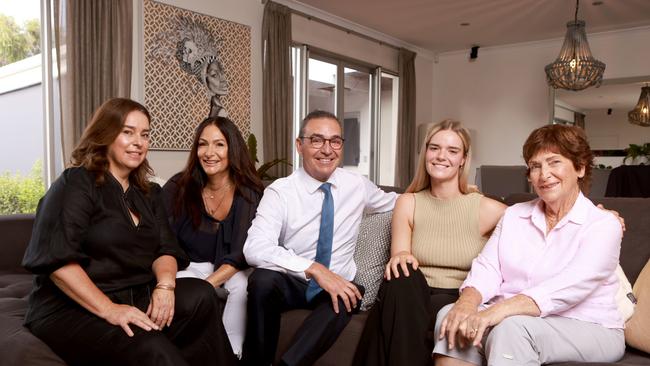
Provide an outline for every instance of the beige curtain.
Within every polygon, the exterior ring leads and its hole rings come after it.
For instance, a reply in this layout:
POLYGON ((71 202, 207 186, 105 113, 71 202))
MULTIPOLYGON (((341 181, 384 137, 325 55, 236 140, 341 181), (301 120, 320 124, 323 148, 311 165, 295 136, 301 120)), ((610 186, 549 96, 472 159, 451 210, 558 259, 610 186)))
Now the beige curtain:
POLYGON ((399 110, 397 140, 396 175, 395 184, 399 187, 406 188, 414 176, 415 154, 413 146, 417 145, 415 138, 416 87, 415 74, 415 53, 404 49, 400 49, 398 60, 399 86, 399 110))
MULTIPOLYGON (((263 146, 264 160, 269 161, 279 158, 291 160, 292 152, 292 82, 290 58, 291 46, 291 14, 290 9, 282 5, 269 1, 265 4, 262 27, 263 83, 263 146)), ((287 176, 291 171, 289 166, 285 164, 280 164, 271 169, 270 174, 278 177, 287 176)))
POLYGON ((113 97, 130 97, 131 80, 133 0, 54 0, 54 32, 56 47, 60 112, 60 124, 64 161, 68 162, 72 149, 81 136, 94 111, 107 99, 113 97))

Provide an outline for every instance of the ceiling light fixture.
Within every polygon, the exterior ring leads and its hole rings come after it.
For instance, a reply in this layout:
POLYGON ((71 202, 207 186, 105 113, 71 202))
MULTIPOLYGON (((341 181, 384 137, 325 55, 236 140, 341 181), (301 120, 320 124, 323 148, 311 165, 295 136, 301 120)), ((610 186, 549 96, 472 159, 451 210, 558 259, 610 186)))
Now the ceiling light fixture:
POLYGON ((646 83, 646 86, 642 87, 640 96, 638 102, 636 106, 632 111, 628 112, 628 121, 633 124, 635 124, 646 127, 650 126, 650 88, 646 83))
POLYGON ((592 56, 587 40, 585 29, 585 22, 578 19, 579 0, 576 0, 576 7, 574 21, 567 22, 567 30, 564 42, 557 59, 552 63, 545 67, 548 84, 554 88, 558 88, 577 91, 582 90, 591 86, 600 86, 606 65, 602 62, 597 60, 592 56))

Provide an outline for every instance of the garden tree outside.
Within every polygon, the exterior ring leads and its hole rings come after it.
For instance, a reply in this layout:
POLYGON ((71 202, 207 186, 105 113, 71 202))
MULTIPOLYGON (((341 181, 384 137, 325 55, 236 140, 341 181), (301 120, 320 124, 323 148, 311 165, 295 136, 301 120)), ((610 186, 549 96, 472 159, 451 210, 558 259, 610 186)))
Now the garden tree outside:
POLYGON ((0 67, 10 64, 40 53, 40 24, 39 20, 35 19, 28 20, 21 26, 17 24, 13 17, 4 14, 0 14, 0 67))

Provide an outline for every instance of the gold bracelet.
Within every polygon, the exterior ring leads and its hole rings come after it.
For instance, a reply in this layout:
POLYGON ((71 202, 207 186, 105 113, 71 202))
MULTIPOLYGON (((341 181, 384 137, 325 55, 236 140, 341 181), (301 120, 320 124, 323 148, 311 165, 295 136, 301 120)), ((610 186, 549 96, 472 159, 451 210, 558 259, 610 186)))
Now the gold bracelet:
POLYGON ((157 289, 173 291, 175 290, 175 286, 170 284, 158 283, 155 287, 155 289, 157 289))

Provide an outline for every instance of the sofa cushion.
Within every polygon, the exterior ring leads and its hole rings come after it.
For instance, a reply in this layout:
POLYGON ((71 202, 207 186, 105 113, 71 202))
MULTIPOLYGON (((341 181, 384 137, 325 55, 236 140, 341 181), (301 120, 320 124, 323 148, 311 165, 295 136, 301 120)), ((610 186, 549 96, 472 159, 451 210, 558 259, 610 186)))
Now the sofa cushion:
POLYGON ((624 322, 625 322, 631 318, 634 312, 635 305, 632 287, 624 272, 619 264, 616 269, 616 273, 619 283, 619 288, 617 292, 615 297, 618 309, 624 322))
POLYGON ((637 299, 637 303, 634 314, 626 323, 625 336, 626 342, 631 346, 646 352, 650 352, 650 261, 648 261, 639 276, 633 288, 633 292, 637 299))
POLYGON ((65 364, 48 346, 32 334, 23 325, 23 320, 26 312, 28 296, 32 286, 32 274, 18 273, 20 274, 6 274, 0 275, 0 356, 0 364, 13 365, 45 365, 52 366, 65 364))
POLYGON ((23 319, 25 315, 27 306, 27 299, 32 287, 32 275, 28 274, 4 274, 0 276, 0 314, 3 315, 23 319))
POLYGON ((49 366, 66 365, 48 346, 35 336, 26 328, 22 325, 23 319, 12 316, 7 316, 4 314, 0 314, 0 351, 2 364, 11 365, 49 366))
POLYGON ((365 215, 360 225, 359 233, 354 258, 357 267, 357 271, 354 282, 363 286, 365 290, 360 310, 365 311, 371 308, 375 301, 380 286, 382 282, 385 266, 390 257, 391 233, 391 226, 392 212, 386 212, 377 214, 365 215))

